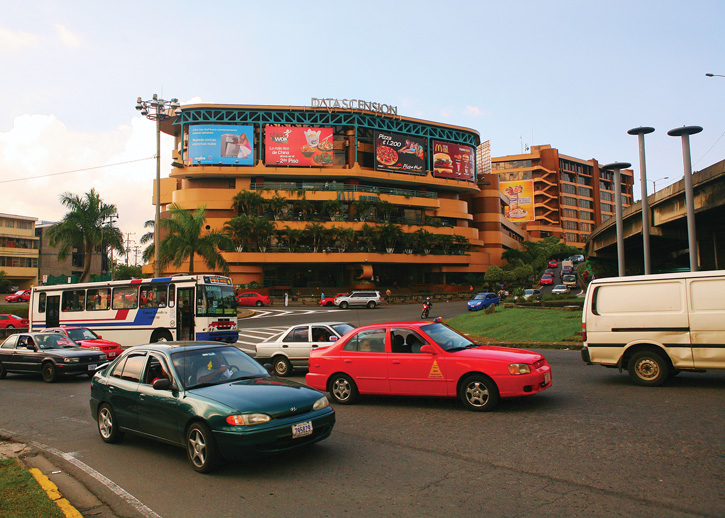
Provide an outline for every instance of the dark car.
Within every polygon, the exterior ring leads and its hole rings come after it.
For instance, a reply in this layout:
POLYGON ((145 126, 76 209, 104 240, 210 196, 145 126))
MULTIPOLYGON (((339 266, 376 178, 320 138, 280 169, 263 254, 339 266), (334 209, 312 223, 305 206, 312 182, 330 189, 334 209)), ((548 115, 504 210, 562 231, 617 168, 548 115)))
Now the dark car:
POLYGON ((49 383, 56 381, 59 376, 85 374, 92 377, 98 365, 105 363, 107 359, 106 355, 100 352, 83 349, 70 339, 57 333, 22 333, 9 336, 0 346, 0 379, 5 378, 8 372, 19 373, 35 373, 42 374, 43 380, 49 383))
POLYGON ((98 372, 91 382, 90 409, 103 441, 110 443, 118 442, 127 431, 183 447, 194 470, 204 473, 213 470, 220 461, 247 458, 250 452, 281 452, 320 441, 329 436, 335 423, 335 413, 324 394, 301 384, 272 376, 255 360, 234 346, 203 342, 167 342, 132 347, 98 372))

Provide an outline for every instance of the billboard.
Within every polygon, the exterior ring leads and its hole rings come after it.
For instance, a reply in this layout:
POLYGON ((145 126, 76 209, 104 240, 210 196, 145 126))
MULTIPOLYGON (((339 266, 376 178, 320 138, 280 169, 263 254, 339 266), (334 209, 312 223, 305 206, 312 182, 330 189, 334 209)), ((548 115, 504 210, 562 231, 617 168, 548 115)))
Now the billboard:
POLYGON ((188 142, 188 159, 190 165, 211 164, 238 165, 254 165, 254 151, 253 147, 254 137, 254 131, 252 126, 229 125, 193 125, 189 127, 188 142))
POLYGON ((333 165, 333 128, 270 126, 265 126, 265 165, 326 167, 333 165))
POLYGON ((433 140, 433 177, 456 179, 473 182, 475 181, 474 161, 474 148, 467 146, 433 140))
POLYGON ((509 205, 506 210, 506 218, 513 222, 531 222, 535 220, 534 199, 534 180, 518 180, 516 181, 500 181, 500 191, 509 197, 509 205))
POLYGON ((397 172, 422 175, 426 175, 424 157, 425 139, 387 132, 375 131, 375 169, 381 171, 397 172))

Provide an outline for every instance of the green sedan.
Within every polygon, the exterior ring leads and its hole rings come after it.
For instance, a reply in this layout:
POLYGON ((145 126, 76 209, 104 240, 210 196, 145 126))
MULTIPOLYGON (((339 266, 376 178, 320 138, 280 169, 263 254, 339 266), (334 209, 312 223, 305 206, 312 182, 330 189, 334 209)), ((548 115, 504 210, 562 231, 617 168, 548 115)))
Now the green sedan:
POLYGON ((120 441, 126 431, 184 447, 193 468, 200 473, 210 472, 223 460, 241 459, 250 452, 281 452, 314 443, 329 437, 335 422, 335 413, 324 394, 301 384, 271 376, 266 369, 234 346, 202 342, 164 342, 129 348, 115 360, 98 371, 92 380, 90 406, 102 440, 109 443, 120 441))

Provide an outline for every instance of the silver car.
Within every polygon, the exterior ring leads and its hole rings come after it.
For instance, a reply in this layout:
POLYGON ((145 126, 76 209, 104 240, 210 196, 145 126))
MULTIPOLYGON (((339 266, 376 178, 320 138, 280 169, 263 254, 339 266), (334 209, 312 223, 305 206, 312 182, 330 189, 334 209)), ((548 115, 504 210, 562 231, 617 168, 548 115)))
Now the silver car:
POLYGON ((354 291, 348 295, 337 297, 334 302, 336 306, 342 309, 347 309, 348 307, 359 306, 366 307, 370 309, 374 308, 382 303, 381 294, 377 291, 354 291))
POLYGON ((277 375, 282 377, 291 375, 294 369, 308 369, 310 351, 317 348, 329 346, 348 332, 354 329, 353 325, 343 322, 321 322, 323 323, 304 324, 296 325, 277 335, 271 337, 256 345, 255 359, 263 364, 271 362, 277 375))

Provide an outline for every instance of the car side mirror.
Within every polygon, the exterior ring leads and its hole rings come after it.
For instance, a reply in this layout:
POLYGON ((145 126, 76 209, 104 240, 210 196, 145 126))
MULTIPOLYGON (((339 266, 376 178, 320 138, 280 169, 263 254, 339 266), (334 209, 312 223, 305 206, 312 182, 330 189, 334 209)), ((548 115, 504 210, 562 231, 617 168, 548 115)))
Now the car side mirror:
POLYGON ((436 354, 436 352, 434 348, 430 344, 426 344, 421 346, 420 351, 422 353, 432 354, 436 354))
POLYGON ((35 345, 33 344, 29 344, 25 347, 29 350, 35 351, 36 349, 35 345))
POLYGON ((338 337, 333 335, 334 336, 330 336, 329 340, 330 342, 334 342, 338 340, 338 337))
POLYGON ((274 369, 273 365, 269 363, 266 363, 262 366, 266 369, 269 374, 273 374, 274 370, 274 369))
POLYGON ((153 382, 152 387, 156 390, 168 390, 170 389, 172 384, 170 380, 167 378, 160 378, 153 382))

